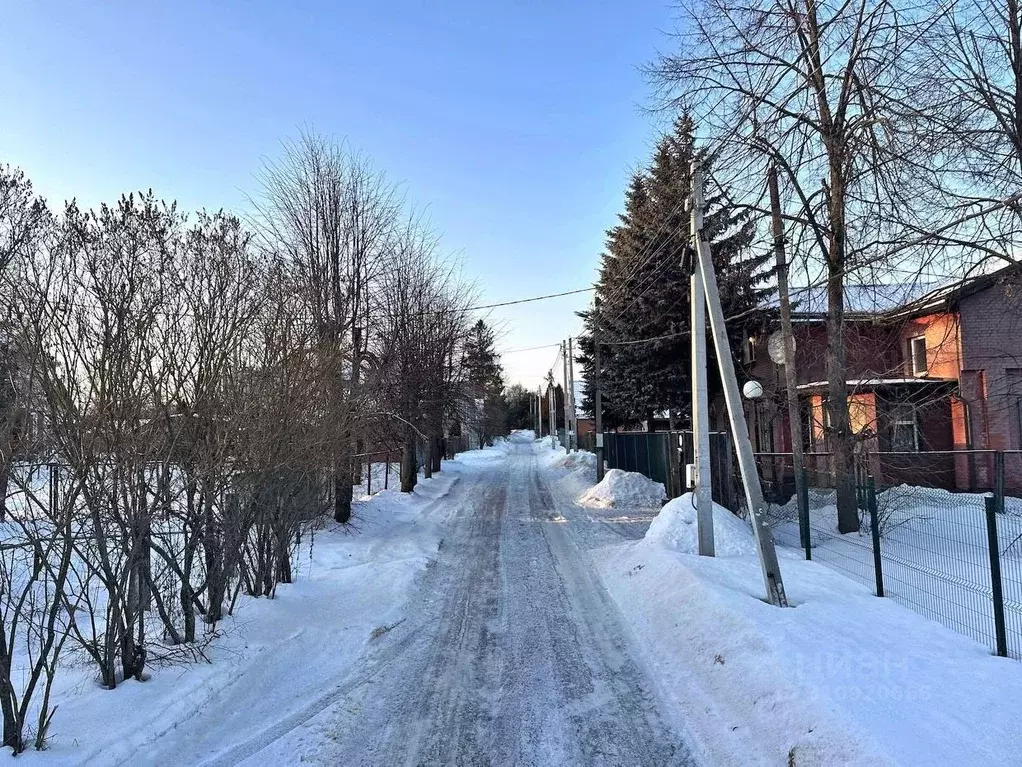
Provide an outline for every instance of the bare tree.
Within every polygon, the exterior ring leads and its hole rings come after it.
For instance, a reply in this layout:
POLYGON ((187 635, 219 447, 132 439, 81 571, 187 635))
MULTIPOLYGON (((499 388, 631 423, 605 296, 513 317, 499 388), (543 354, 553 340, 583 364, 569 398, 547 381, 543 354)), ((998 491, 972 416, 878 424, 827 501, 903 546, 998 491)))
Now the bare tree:
POLYGON ((373 318, 371 302, 372 286, 384 269, 402 205, 398 191, 364 156, 349 152, 327 138, 304 132, 297 141, 285 143, 282 158, 264 166, 262 196, 258 202, 259 225, 266 247, 294 264, 297 282, 315 328, 324 358, 338 361, 333 372, 337 438, 335 454, 335 520, 346 523, 350 518, 355 466, 355 438, 360 431, 357 420, 364 397, 362 376, 369 326, 373 318))
MULTIPOLYGON (((985 257, 1014 262, 1022 239, 1022 13, 1022 6, 1015 0, 953 0, 933 6, 926 31, 913 49, 912 68, 905 82, 906 116, 929 143, 925 156, 931 165, 929 197, 959 223, 939 233, 939 239, 957 260, 964 260, 967 266, 985 257)), ((955 276, 964 276, 959 268, 955 276)))
POLYGON ((683 20, 676 53, 663 57, 650 69, 667 103, 689 111, 709 137, 716 178, 766 218, 764 183, 768 164, 775 163, 782 177, 782 195, 793 255, 801 258, 808 278, 826 284, 828 426, 837 491, 839 528, 845 532, 858 529, 854 490, 853 439, 849 419, 844 328, 846 307, 845 286, 850 276, 879 266, 875 253, 889 243, 899 242, 916 217, 914 189, 918 187, 917 135, 896 118, 901 115, 907 51, 919 31, 919 21, 893 0, 856 0, 832 5, 813 0, 749 0, 737 4, 720 0, 683 2, 683 20))
POLYGON ((174 208, 162 205, 150 196, 123 197, 115 207, 102 206, 98 213, 83 213, 72 202, 64 213, 61 240, 40 263, 34 282, 41 308, 35 330, 48 363, 40 367, 55 451, 67 468, 68 479, 79 492, 76 566, 81 584, 99 584, 79 595, 90 609, 87 623, 71 623, 79 646, 97 663, 104 685, 113 688, 122 678, 141 677, 146 658, 145 614, 150 595, 150 539, 160 497, 151 492, 161 445, 153 436, 154 401, 152 379, 160 353, 153 345, 169 285, 171 240, 180 220, 174 208))
POLYGON ((43 200, 33 194, 31 183, 20 170, 0 165, 0 307, 4 311, 0 318, 0 522, 5 518, 8 482, 20 435, 25 426, 25 403, 18 400, 19 377, 24 391, 25 376, 19 374, 19 359, 25 356, 25 350, 19 347, 20 336, 13 326, 16 293, 24 273, 19 262, 29 257, 41 244, 43 236, 51 227, 51 216, 43 200))
POLYGON ((27 431, 35 419, 37 369, 43 359, 28 330, 32 323, 26 321, 38 310, 24 281, 32 274, 31 266, 48 245, 54 222, 43 200, 33 195, 31 184, 20 171, 5 166, 0 169, 0 290, 4 311, 0 328, 0 527, 0 708, 3 718, 3 744, 17 754, 27 748, 30 716, 36 715, 34 743, 40 749, 45 743, 53 713, 49 698, 60 653, 68 634, 65 613, 73 548, 72 522, 66 504, 60 503, 49 471, 42 471, 26 463, 27 431))
POLYGON ((406 227, 396 246, 391 266, 381 282, 380 293, 381 308, 374 348, 374 357, 378 362, 374 380, 380 406, 398 423, 403 436, 401 490, 408 493, 415 487, 418 468, 416 445, 422 445, 428 477, 435 467, 433 457, 439 458, 437 445, 445 422, 452 416, 461 395, 461 371, 454 361, 460 358, 460 347, 467 335, 467 314, 470 292, 459 282, 455 269, 438 258, 437 239, 422 222, 413 219, 406 227))

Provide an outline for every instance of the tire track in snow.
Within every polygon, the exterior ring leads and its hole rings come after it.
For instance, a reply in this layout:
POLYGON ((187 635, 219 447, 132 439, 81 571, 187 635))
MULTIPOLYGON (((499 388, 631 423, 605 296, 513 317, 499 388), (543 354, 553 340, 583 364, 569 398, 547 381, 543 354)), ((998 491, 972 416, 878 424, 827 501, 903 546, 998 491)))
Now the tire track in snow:
POLYGON ((572 527, 598 524, 577 510, 560 513, 557 502, 540 475, 532 444, 515 446, 503 459, 479 462, 466 476, 460 507, 451 521, 441 552, 409 603, 406 623, 370 646, 347 681, 275 724, 260 737, 230 749, 207 763, 216 765, 277 763, 300 760, 323 764, 492 765, 687 765, 695 763, 682 736, 665 725, 651 681, 634 659, 625 632, 572 527))

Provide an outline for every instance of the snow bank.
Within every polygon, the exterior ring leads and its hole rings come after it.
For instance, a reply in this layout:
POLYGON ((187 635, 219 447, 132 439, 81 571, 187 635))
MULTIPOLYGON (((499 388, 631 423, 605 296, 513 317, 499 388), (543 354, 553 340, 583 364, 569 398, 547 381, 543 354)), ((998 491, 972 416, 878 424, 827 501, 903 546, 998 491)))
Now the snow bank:
MULTIPOLYGON (((691 492, 667 503, 650 525, 644 540, 648 543, 679 552, 693 554, 698 553, 698 530, 695 497, 691 492)), ((737 517, 727 509, 714 503, 713 508, 714 547, 716 556, 731 556, 756 553, 754 538, 748 522, 737 517)))
POLYGON ((866 588, 817 563, 782 555, 781 563, 790 609, 779 609, 764 602, 762 577, 756 556, 698 557, 641 541, 607 547, 596 555, 601 577, 632 630, 679 723, 696 737, 705 764, 833 765, 894 764, 960 765, 1017 763, 1022 741, 1017 715, 1022 708, 1022 663, 993 657, 988 649, 889 600, 875 597, 866 588))
POLYGON ((663 484, 653 481, 641 474, 617 469, 611 469, 606 472, 603 480, 581 495, 577 501, 579 505, 598 508, 643 507, 659 506, 666 498, 666 492, 663 484))
POLYGON ((355 502, 353 521, 347 528, 325 519, 324 528, 303 536, 300 553, 295 559, 295 583, 279 585, 274 599, 240 598, 236 611, 219 625, 220 634, 205 651, 210 662, 148 669, 153 677, 143 684, 131 680, 108 692, 94 682, 95 672, 88 666, 62 669, 58 674, 52 703, 57 704, 49 750, 19 756, 32 764, 197 764, 215 755, 217 750, 245 741, 330 693, 377 632, 397 625, 405 616, 409 597, 436 554, 457 502, 448 498, 464 467, 453 460, 432 480, 421 479, 412 494, 401 494, 392 489, 355 502))
POLYGON ((550 436, 546 436, 536 440, 536 444, 539 449, 556 450, 560 448, 560 444, 556 437, 550 436))
POLYGON ((595 481, 596 469, 596 457, 594 453, 583 451, 575 451, 564 456, 559 460, 559 465, 564 468, 574 472, 581 472, 587 475, 591 475, 595 481))

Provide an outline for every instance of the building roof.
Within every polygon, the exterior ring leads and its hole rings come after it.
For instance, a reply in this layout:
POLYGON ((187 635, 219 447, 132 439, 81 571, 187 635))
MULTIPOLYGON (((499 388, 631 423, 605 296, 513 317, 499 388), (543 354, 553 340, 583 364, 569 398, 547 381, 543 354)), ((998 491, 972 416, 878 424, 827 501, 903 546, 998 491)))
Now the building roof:
MULTIPOLYGON (((932 282, 913 282, 909 283, 882 283, 848 284, 844 285, 845 312, 853 314, 879 315, 897 309, 917 300, 938 288, 940 284, 932 282)), ((790 293, 793 314, 797 316, 821 316, 827 313, 829 304, 826 285, 820 286, 798 287, 791 288, 790 293)), ((774 296, 764 303, 764 308, 779 308, 779 298, 774 296)))
MULTIPOLYGON (((895 378, 875 377, 860 379, 848 379, 846 384, 850 390, 885 386, 908 385, 929 385, 953 382, 953 379, 946 379, 920 376, 908 378, 895 378)), ((800 384, 796 388, 801 391, 825 388, 830 382, 823 380, 800 384)))
MULTIPOLYGON (((918 279, 895 283, 876 283, 844 284, 845 313, 853 316, 894 318, 944 310, 957 299, 982 290, 994 284, 1009 273, 1022 268, 1022 263, 1013 263, 988 272, 973 271, 962 278, 950 278, 942 280, 928 280, 918 279)), ((828 309, 827 285, 814 285, 806 287, 791 287, 790 292, 793 317, 805 320, 825 317, 828 309)), ((763 309, 778 309, 779 297, 773 296, 762 304, 763 309)))

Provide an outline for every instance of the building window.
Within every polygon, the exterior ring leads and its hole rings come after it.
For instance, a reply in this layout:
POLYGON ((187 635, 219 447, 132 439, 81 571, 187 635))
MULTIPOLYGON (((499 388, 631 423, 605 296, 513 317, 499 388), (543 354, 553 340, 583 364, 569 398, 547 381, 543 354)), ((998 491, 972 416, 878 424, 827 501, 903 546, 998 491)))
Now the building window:
POLYGON ((927 353, 926 340, 924 336, 911 338, 909 342, 910 348, 911 362, 913 375, 920 376, 927 374, 927 353))
POLYGON ((747 365, 756 362, 756 336, 749 336, 746 340, 745 346, 744 361, 747 365))
POLYGON ((919 440, 919 434, 915 407, 909 404, 902 404, 892 407, 891 414, 890 439, 889 450, 893 452, 916 452, 920 451, 919 440))
POLYGON ((774 450, 773 427, 773 422, 766 410, 764 403, 756 402, 754 406, 754 410, 756 422, 756 436, 757 448, 759 452, 771 452, 774 450))

